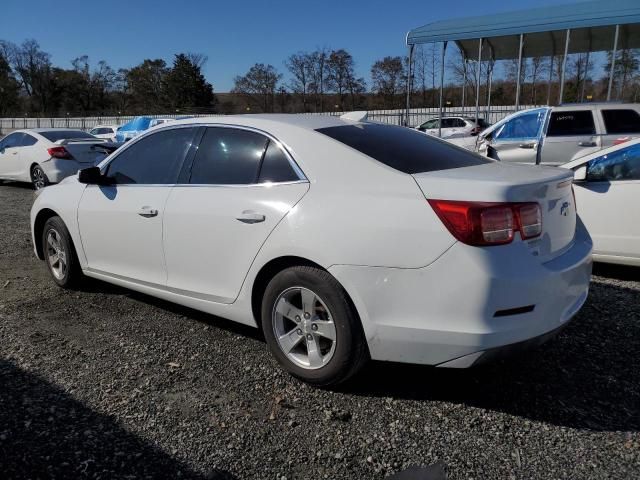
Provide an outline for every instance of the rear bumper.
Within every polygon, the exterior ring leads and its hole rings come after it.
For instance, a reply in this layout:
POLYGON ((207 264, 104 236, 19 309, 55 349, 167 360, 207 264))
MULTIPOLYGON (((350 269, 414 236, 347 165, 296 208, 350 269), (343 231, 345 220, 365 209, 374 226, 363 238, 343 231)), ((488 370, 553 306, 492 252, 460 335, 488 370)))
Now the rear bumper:
POLYGON ((573 244, 569 249, 549 262, 541 263, 522 242, 496 248, 477 248, 457 243, 431 265, 417 269, 397 269, 373 267, 335 266, 330 268, 331 273, 340 281, 352 298, 360 315, 372 358, 379 360, 457 367, 467 367, 497 354, 495 349, 528 341, 535 343, 566 324, 581 308, 587 297, 592 265, 591 258, 592 242, 584 226, 579 222, 573 244))

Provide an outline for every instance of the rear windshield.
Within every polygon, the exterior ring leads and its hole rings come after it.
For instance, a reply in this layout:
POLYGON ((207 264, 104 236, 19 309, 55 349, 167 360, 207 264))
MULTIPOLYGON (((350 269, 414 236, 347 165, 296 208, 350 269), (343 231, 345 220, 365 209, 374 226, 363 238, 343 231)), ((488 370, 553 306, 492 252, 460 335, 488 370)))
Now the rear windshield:
POLYGON ((80 130, 67 130, 61 131, 53 130, 51 131, 37 132, 42 136, 51 142, 55 142, 60 140, 71 139, 94 139, 95 137, 90 134, 80 130))
POLYGON ((376 160, 402 172, 410 174, 479 165, 492 162, 471 152, 411 129, 403 127, 377 124, 366 124, 338 126, 318 129, 317 131, 361 152, 376 160))

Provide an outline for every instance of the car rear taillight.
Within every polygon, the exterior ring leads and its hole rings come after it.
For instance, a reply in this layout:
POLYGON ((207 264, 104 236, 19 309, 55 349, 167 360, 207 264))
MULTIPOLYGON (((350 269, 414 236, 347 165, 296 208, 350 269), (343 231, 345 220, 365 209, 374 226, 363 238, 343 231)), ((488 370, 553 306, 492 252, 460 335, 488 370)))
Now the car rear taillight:
POLYGON ((64 146, 59 146, 55 147, 52 147, 47 149, 48 152, 51 157, 61 159, 73 159, 73 156, 68 152, 64 146))
POLYGON ((540 206, 536 203, 496 203, 438 200, 427 200, 435 212, 450 232, 460 241, 470 245, 481 246, 498 245, 510 243, 514 239, 515 232, 519 232, 523 240, 538 237, 542 232, 542 218, 540 206))

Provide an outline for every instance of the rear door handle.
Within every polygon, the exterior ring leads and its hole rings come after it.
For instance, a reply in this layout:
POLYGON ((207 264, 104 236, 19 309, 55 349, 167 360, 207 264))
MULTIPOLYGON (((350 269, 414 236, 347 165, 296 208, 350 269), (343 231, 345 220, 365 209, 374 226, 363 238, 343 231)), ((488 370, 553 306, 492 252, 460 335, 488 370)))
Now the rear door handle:
POLYGON ((594 141, 580 141, 579 143, 578 141, 578 146, 585 147, 596 147, 597 145, 598 144, 594 141))
POLYGON ((137 211, 138 215, 148 218, 154 217, 158 215, 158 210, 152 208, 148 206, 143 206, 137 211))
POLYGON ((244 223, 250 224, 259 223, 265 221, 265 215, 255 212, 251 210, 244 210, 236 219, 244 223))

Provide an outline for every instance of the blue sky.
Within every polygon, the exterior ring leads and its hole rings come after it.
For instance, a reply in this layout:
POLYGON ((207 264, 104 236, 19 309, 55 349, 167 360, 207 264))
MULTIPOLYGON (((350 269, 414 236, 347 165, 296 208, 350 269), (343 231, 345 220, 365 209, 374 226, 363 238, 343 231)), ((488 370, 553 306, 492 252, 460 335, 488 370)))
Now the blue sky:
POLYGON ((105 60, 116 69, 134 66, 146 58, 163 58, 170 64, 174 53, 185 52, 204 53, 209 59, 203 73, 219 93, 232 89, 234 76, 245 73, 255 62, 269 63, 285 74, 283 60, 298 50, 312 50, 317 47, 344 48, 353 54, 359 74, 369 82, 369 68, 374 61, 387 55, 405 55, 404 38, 408 29, 442 19, 489 14, 515 9, 571 3, 576 0, 462 0, 438 1, 374 0, 274 1, 136 0, 115 1, 65 0, 2 0, 0 38, 18 43, 28 38, 35 38, 44 50, 50 53, 55 64, 69 69, 72 58, 85 54, 94 62, 105 60))

